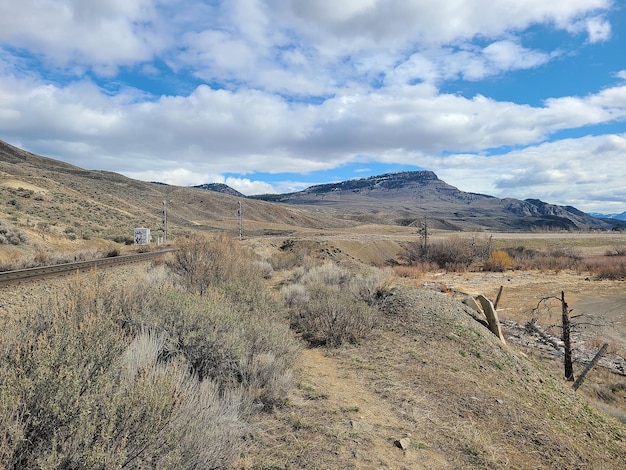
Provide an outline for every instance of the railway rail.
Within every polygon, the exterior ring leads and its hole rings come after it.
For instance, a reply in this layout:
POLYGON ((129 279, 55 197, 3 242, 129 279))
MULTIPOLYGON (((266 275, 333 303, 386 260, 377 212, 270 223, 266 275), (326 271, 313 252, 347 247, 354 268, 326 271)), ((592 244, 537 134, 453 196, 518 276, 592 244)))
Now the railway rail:
POLYGON ((76 272, 134 263, 141 262, 159 257, 173 250, 161 250, 152 252, 123 255, 113 257, 101 258, 93 260, 59 264, 47 266, 0 272, 0 285, 10 284, 13 283, 69 274, 76 272))

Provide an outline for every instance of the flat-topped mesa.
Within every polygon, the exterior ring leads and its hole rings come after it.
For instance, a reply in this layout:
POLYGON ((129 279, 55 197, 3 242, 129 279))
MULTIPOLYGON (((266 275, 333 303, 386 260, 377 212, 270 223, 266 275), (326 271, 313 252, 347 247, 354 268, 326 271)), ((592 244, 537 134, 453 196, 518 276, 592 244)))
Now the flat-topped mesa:
POLYGON ((426 170, 420 171, 411 171, 391 173, 364 178, 350 180, 334 183, 329 183, 312 186, 303 191, 311 193, 323 193, 341 191, 350 191, 379 188, 384 189, 396 189, 401 188, 410 183, 416 183, 425 184, 433 182, 439 182, 445 185, 447 184, 440 180, 434 172, 426 170))

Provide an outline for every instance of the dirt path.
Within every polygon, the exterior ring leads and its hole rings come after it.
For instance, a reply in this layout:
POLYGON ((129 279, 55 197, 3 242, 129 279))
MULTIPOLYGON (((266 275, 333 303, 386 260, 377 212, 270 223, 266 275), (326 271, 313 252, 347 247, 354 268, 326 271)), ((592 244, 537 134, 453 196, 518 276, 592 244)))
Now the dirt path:
POLYGON ((444 458, 433 451, 422 449, 410 433, 411 424, 403 420, 399 411, 373 391, 358 372, 360 365, 352 367, 335 357, 328 357, 323 349, 305 349, 302 354, 297 366, 301 376, 301 384, 298 395, 294 400, 293 405, 306 418, 311 411, 321 415, 317 417, 323 424, 323 437, 320 441, 320 446, 334 446, 337 459, 333 468, 344 468, 367 469, 392 468, 440 469, 450 468, 444 458), (402 451, 394 441, 409 437, 408 449, 402 451), (337 414, 342 414, 342 419, 337 420, 337 414))

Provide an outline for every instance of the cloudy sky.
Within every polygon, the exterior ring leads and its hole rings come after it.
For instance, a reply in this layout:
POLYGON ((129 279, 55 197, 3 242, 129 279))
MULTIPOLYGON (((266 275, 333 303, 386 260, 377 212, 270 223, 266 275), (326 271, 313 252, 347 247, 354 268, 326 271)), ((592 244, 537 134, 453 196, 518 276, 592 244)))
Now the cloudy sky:
POLYGON ((115 171, 137 179, 183 185, 223 182, 246 194, 294 191, 313 184, 369 176, 391 171, 427 169, 460 189, 503 197, 534 198, 596 212, 613 213, 626 211, 626 4, 615 0, 0 0, 0 139, 27 150, 87 168, 115 171))

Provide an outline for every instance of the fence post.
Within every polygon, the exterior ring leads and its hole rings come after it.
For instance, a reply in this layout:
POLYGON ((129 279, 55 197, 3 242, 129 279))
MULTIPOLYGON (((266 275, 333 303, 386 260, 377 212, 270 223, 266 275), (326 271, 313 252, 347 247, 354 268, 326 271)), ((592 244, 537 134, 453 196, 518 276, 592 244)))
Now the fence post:
POLYGON ((573 388, 575 390, 577 390, 584 380, 589 371, 593 368, 605 353, 608 347, 608 343, 604 343, 600 350, 596 354, 592 360, 587 366, 575 382, 574 381, 573 388))

